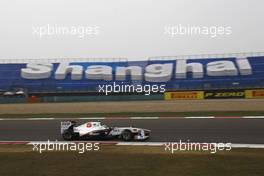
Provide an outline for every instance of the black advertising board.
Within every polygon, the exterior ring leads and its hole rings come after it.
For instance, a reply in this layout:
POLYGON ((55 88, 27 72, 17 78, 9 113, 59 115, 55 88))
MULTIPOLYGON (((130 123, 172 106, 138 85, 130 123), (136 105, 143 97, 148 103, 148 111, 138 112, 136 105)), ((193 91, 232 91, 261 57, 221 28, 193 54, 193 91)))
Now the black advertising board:
POLYGON ((207 99, 228 99, 235 98, 233 99, 240 98, 245 98, 245 91, 243 90, 210 90, 208 91, 204 91, 204 98, 207 99))

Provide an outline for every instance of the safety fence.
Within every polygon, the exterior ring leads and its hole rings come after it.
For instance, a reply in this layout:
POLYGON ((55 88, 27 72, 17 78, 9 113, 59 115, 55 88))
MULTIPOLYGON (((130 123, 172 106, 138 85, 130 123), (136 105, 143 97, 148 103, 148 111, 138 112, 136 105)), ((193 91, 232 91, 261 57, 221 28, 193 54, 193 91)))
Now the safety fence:
POLYGON ((166 92, 163 94, 137 95, 133 94, 127 95, 124 94, 120 95, 101 96, 95 95, 76 95, 72 94, 64 95, 52 95, 47 96, 39 95, 30 95, 27 97, 0 97, 0 103, 29 103, 62 102, 89 102, 94 101, 92 102, 101 101, 138 101, 143 100, 141 101, 148 100, 186 100, 219 99, 264 99, 264 89, 253 89, 251 90, 217 90, 195 91, 174 91, 166 92))
POLYGON ((79 95, 59 96, 61 95, 53 96, 34 96, 34 95, 26 97, 0 97, 0 103, 47 103, 52 102, 56 103, 65 102, 87 102, 106 101, 138 101, 157 100, 163 100, 163 94, 154 94, 156 95, 151 95, 147 96, 143 95, 132 95, 106 96, 83 96, 79 95))

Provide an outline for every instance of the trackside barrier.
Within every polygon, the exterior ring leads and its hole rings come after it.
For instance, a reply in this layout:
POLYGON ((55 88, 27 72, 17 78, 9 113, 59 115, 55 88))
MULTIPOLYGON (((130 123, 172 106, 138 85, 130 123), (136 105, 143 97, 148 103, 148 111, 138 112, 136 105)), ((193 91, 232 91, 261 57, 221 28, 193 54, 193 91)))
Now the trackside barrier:
POLYGON ((204 91, 204 98, 207 99, 230 99, 245 98, 245 91, 243 90, 212 90, 208 91, 204 91))
POLYGON ((157 100, 161 100, 163 99, 163 95, 161 94, 157 94, 155 95, 146 96, 144 95, 128 95, 110 96, 57 96, 43 97, 39 100, 42 102, 85 102, 104 101, 134 101, 157 100))
POLYGON ((181 92, 166 92, 164 96, 165 100, 189 100, 200 99, 204 99, 204 92, 202 91, 183 91, 181 92))
POLYGON ((255 90, 245 90, 245 97, 249 99, 255 99, 256 97, 256 99, 260 98, 264 98, 264 89, 259 89, 255 90))
POLYGON ((260 98, 264 99, 264 89, 257 89, 253 90, 218 90, 198 91, 185 91, 165 92, 164 95, 164 99, 167 100, 188 100, 207 99, 262 99, 260 98))
POLYGON ((249 90, 217 90, 195 91, 182 91, 166 92, 163 94, 155 94, 147 96, 145 95, 125 95, 103 96, 77 96, 73 95, 65 96, 33 96, 17 98, 18 97, 0 97, 0 103, 28 103, 51 102, 79 102, 102 101, 122 101, 155 100, 191 100, 214 99, 264 99, 264 89, 251 89, 249 90))

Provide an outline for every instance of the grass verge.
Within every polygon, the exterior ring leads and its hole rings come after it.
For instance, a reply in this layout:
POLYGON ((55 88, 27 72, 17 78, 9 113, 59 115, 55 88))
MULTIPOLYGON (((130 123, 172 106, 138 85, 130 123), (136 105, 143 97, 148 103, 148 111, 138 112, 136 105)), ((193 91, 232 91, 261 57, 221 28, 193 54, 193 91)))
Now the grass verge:
POLYGON ((264 152, 260 149, 234 149, 228 152, 220 152, 216 154, 211 154, 203 152, 181 152, 174 154, 165 153, 162 147, 145 147, 139 146, 135 147, 123 146, 102 146, 100 151, 94 152, 87 152, 83 154, 78 154, 75 152, 48 152, 40 154, 32 151, 28 146, 19 146, 20 149, 15 153, 17 146, 0 146, 0 175, 7 176, 11 175, 30 176, 34 176, 38 175, 45 176, 56 175, 61 176, 76 175, 80 176, 95 175, 101 176, 110 175, 133 175, 138 176, 142 175, 161 176, 168 176, 173 175, 187 176, 191 175, 196 176, 212 176, 210 175, 219 176, 225 175, 242 176, 253 176, 264 175, 264 171, 263 167, 264 161, 264 152))

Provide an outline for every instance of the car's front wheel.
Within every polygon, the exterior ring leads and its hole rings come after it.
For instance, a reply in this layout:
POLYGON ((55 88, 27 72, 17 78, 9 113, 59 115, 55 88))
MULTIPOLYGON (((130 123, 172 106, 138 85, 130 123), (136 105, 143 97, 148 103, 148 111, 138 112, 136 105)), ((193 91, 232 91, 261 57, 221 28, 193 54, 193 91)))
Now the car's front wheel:
POLYGON ((121 135, 122 139, 125 141, 131 141, 133 138, 133 133, 129 130, 124 130, 122 134, 121 135))

